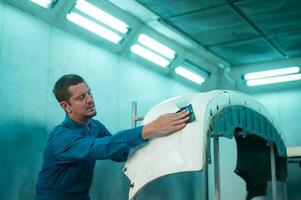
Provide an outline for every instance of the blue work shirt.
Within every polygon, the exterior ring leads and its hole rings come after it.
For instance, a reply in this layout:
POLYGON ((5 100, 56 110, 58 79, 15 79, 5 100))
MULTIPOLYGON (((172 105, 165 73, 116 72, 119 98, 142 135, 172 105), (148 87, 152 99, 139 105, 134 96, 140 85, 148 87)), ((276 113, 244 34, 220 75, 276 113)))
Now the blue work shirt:
POLYGON ((121 131, 113 135, 109 132, 103 124, 96 120, 90 118, 88 126, 72 121, 67 114, 65 120, 53 130, 49 136, 47 144, 44 153, 44 161, 38 179, 36 187, 36 200, 54 200, 76 199, 84 200, 89 199, 89 189, 91 184, 96 160, 109 159, 120 162, 126 161, 130 149, 144 142, 142 138, 142 126, 135 128, 121 131))

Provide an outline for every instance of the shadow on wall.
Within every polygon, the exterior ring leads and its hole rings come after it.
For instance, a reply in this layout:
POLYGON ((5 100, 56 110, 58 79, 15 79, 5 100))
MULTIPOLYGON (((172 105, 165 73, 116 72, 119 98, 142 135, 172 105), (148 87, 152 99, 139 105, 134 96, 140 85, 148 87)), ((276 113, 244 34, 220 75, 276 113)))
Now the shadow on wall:
MULTIPOLYGON (((8 125, 0 124, 0 189, 1 199, 10 200, 33 200, 35 193, 35 188, 37 177, 41 167, 44 148, 47 140, 47 133, 45 127, 39 126, 8 122, 15 125, 8 125)), ((184 200, 201 199, 196 196, 201 195, 200 189, 202 180, 200 172, 189 172, 187 173, 181 173, 163 177, 154 181, 145 187, 139 194, 137 199, 150 200, 161 198, 168 200, 184 200)), ((124 163, 118 163, 108 160, 103 161, 98 161, 96 166, 93 185, 90 192, 92 199, 121 200, 128 200, 128 192, 130 183, 122 171, 124 163)))
MULTIPOLYGON (((151 182, 145 186, 142 190, 137 193, 138 194, 136 200, 158 200, 162 199, 167 200, 192 200, 203 199, 202 185, 203 179, 203 173, 199 172, 185 172, 181 173, 173 174, 161 177, 151 182)), ((130 182, 127 178, 122 171, 124 163, 115 163, 111 161, 102 161, 97 164, 95 171, 93 185, 91 191, 91 199, 119 200, 128 200, 128 194, 130 186, 130 182)))
POLYGON ((100 199, 111 200, 127 200, 128 198, 128 192, 130 183, 126 177, 123 173, 124 162, 119 163, 109 160, 102 160, 96 162, 95 172, 94 175, 92 187, 90 193, 91 199, 94 200, 100 199))
POLYGON ((195 172, 183 172, 169 175, 161 177, 151 182, 144 187, 141 191, 137 193, 137 200, 153 200, 157 199, 172 200, 194 200, 203 199, 203 173, 199 171, 195 172))
MULTIPOLYGON (((162 199, 167 200, 194 200, 203 199, 203 173, 199 172, 183 172, 164 176, 152 181, 139 191, 136 200, 158 200, 162 199)), ((95 170, 94 176, 93 183, 90 194, 91 194, 91 199, 120 200, 128 200, 128 194, 130 186, 130 182, 126 176, 124 175, 122 170, 124 166, 124 163, 118 163, 108 160, 104 160, 102 161, 98 161, 95 170)))
POLYGON ((294 159, 290 159, 288 163, 288 176, 287 189, 288 199, 291 200, 300 200, 301 198, 301 194, 300 190, 301 186, 301 158, 296 158, 294 159))
POLYGON ((34 198, 35 187, 37 176, 40 169, 42 158, 42 154, 47 136, 45 128, 40 126, 30 125, 8 122, 15 125, 10 125, 0 124, 0 178, 0 189, 1 199, 12 200, 30 200, 34 198))

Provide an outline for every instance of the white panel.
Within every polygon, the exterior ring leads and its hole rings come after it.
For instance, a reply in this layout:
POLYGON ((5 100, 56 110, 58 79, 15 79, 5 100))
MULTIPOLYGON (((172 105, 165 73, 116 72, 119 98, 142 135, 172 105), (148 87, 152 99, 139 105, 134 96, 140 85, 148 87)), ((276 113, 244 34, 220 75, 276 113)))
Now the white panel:
POLYGON ((152 121, 164 113, 176 112, 181 107, 192 104, 196 116, 197 116, 195 121, 187 125, 186 128, 175 134, 165 137, 150 139, 147 145, 142 148, 127 161, 125 168, 127 169, 125 172, 128 177, 130 177, 131 181, 134 185, 130 191, 130 197, 133 197, 136 192, 148 182, 164 175, 174 173, 181 171, 194 171, 201 170, 203 167, 204 160, 203 149, 199 146, 203 147, 206 140, 205 131, 200 132, 204 126, 204 110, 202 109, 200 95, 198 94, 194 94, 192 95, 187 95, 183 97, 179 97, 163 102, 152 108, 146 116, 143 124, 145 124, 152 121), (196 156, 199 159, 195 159, 196 156), (159 164, 153 164, 155 163, 161 163, 159 164))
POLYGON ((146 124, 154 120, 164 113, 176 112, 180 108, 192 104, 196 118, 194 122, 187 124, 185 128, 174 134, 168 136, 155 138, 150 139, 147 144, 136 150, 129 158, 125 166, 125 173, 131 181, 132 186, 129 193, 129 198, 132 199, 139 190, 147 183, 159 177, 169 174, 180 172, 202 170, 206 161, 205 156, 207 141, 207 134, 209 130, 210 119, 223 110, 223 108, 234 105, 241 105, 254 110, 260 113, 272 122, 273 120, 268 112, 260 103, 256 101, 250 96, 239 92, 215 90, 207 93, 199 93, 187 95, 166 100, 153 107, 146 115, 143 124, 146 124))

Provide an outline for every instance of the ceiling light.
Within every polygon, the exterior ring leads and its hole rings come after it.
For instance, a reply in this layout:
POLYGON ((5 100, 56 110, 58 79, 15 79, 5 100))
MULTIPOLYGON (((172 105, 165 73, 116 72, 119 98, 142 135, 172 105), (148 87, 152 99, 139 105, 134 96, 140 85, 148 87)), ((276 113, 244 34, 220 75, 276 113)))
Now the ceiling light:
POLYGON ((196 73, 195 73, 192 71, 182 66, 178 66, 175 70, 175 72, 179 75, 196 83, 201 84, 206 81, 205 80, 202 76, 201 76, 196 73))
POLYGON ((170 61, 169 61, 163 57, 141 46, 141 45, 136 44, 132 46, 131 47, 131 52, 132 52, 154 63, 164 68, 166 68, 170 63, 170 61))
POLYGON ((45 8, 50 9, 56 4, 57 0, 30 0, 30 1, 39 5, 45 8))
POLYGON ((148 36, 144 34, 140 34, 138 38, 138 42, 143 45, 160 54, 163 56, 167 57, 165 58, 174 59, 175 57, 175 52, 171 49, 157 41, 148 36))
POLYGON ((276 69, 264 71, 262 71, 250 73, 245 74, 244 77, 245 80, 249 80, 262 78, 278 76, 297 73, 300 71, 300 68, 297 66, 293 67, 292 67, 276 69))
POLYGON ((76 13, 72 12, 67 15, 67 19, 72 22, 92 32, 101 37, 110 41, 114 43, 119 43, 122 39, 122 37, 116 33, 115 33, 92 21, 76 13))
POLYGON ((175 57, 175 52, 171 49, 157 41, 150 37, 144 34, 140 34, 138 37, 137 43, 133 45, 132 44, 131 51, 134 53, 162 67, 166 68, 172 61, 175 57))
POLYGON ((77 0, 75 5, 72 9, 70 13, 67 14, 66 18, 70 21, 86 29, 91 32, 95 33, 97 35, 114 43, 120 43, 125 36, 129 29, 128 25, 120 20, 109 14, 100 8, 90 3, 85 0, 77 0))
POLYGON ((108 26, 121 33, 127 33, 129 28, 127 24, 111 15, 99 8, 84 0, 78 0, 76 4, 75 8, 90 16, 104 24, 108 26))
POLYGON ((247 80, 247 85, 250 86, 264 85, 269 84, 284 82, 299 80, 301 79, 301 74, 291 74, 293 75, 288 75, 272 77, 260 79, 247 80))

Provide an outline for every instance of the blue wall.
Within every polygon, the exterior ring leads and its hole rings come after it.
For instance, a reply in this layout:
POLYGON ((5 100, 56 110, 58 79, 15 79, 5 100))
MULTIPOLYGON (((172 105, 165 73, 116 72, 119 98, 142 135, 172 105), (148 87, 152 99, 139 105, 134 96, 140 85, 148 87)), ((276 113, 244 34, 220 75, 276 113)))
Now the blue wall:
POLYGON ((300 104, 301 96, 301 88, 293 88, 283 91, 278 91, 266 93, 260 93, 253 96, 264 105, 265 105, 270 112, 275 118, 278 123, 282 129, 283 133, 283 138, 285 143, 288 147, 293 146, 301 146, 301 133, 300 135, 301 125, 300 121, 301 115, 301 108, 300 104))

